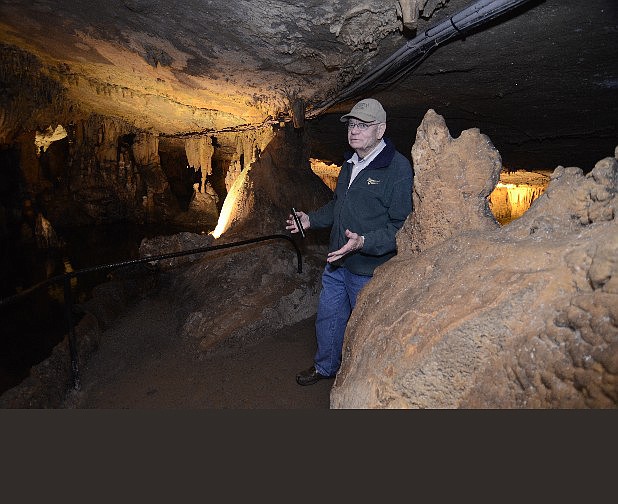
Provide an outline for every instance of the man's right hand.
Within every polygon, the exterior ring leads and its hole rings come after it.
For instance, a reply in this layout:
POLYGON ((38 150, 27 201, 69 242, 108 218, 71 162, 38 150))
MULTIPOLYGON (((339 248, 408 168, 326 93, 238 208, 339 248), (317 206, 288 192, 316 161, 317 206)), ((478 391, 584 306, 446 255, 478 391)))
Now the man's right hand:
MULTIPOLYGON (((299 219, 301 224, 305 230, 310 228, 310 222, 309 218, 307 214, 301 211, 296 211, 296 215, 299 219)), ((290 213, 286 222, 286 230, 290 230, 292 234, 293 233, 298 233, 299 230, 294 221, 292 214, 290 213)))

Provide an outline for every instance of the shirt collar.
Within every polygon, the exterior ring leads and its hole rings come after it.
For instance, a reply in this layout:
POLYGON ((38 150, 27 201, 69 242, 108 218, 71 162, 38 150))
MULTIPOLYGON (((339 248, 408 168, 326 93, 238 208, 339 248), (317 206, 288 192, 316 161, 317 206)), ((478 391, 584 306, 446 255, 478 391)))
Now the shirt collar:
POLYGON ((349 161, 355 165, 366 165, 370 163, 383 149, 386 145, 385 140, 381 139, 374 149, 366 156, 361 160, 355 151, 349 161))

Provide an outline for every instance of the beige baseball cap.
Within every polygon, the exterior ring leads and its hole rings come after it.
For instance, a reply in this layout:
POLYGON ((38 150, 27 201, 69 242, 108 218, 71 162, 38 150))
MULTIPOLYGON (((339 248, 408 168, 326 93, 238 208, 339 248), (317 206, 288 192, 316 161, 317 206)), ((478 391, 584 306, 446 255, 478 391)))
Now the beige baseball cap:
POLYGON ((365 122, 386 122, 386 113, 380 102, 371 98, 364 99, 355 104, 350 112, 340 118, 340 122, 346 122, 351 118, 355 118, 365 122))

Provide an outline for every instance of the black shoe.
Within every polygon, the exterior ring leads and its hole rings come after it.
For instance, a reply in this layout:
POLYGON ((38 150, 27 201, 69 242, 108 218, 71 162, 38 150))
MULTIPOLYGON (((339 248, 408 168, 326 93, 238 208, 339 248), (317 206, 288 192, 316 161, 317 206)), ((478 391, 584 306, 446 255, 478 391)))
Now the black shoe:
POLYGON ((313 365, 309 369, 302 371, 296 376, 296 380, 299 385, 310 385, 315 383, 323 379, 334 378, 320 374, 313 365))

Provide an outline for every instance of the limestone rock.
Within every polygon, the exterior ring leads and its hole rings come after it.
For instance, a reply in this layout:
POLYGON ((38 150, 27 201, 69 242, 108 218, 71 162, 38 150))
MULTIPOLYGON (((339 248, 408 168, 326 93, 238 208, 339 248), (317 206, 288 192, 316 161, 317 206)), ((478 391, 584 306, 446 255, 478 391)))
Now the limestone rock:
MULTIPOLYGON (((294 247, 283 238, 243 245, 238 248, 229 248, 226 253, 210 253, 204 256, 180 276, 176 289, 179 303, 186 312, 183 333, 188 340, 195 342, 199 351, 205 353, 242 346, 263 338, 265 332, 298 322, 312 316, 316 311, 321 272, 326 254, 324 235, 314 232, 300 243, 297 238, 294 245, 304 252, 301 275, 297 270, 294 247)), ((257 160, 245 168, 235 180, 221 212, 220 228, 214 230, 213 246, 231 244, 274 235, 291 236, 285 229, 285 221, 292 205, 307 210, 324 205, 333 194, 310 169, 302 139, 292 128, 276 130, 273 138, 257 160)))
POLYGON ((398 250, 403 254, 410 249, 422 251, 464 230, 471 229, 487 230, 497 228, 498 224, 490 210, 488 198, 498 181, 502 167, 500 155, 486 135, 481 134, 478 129, 465 130, 456 140, 451 137, 443 118, 430 108, 417 131, 415 143, 412 148, 412 156, 415 172, 413 192, 413 210, 397 237, 398 250))
POLYGON ((256 161, 242 171, 232 185, 221 212, 222 217, 214 233, 216 238, 225 231, 228 235, 243 236, 243 239, 269 234, 286 232, 284 222, 292 207, 308 211, 324 204, 332 197, 332 193, 312 171, 308 159, 305 142, 290 127, 275 131, 274 136, 256 161))
POLYGON ((62 246, 63 242, 58 237, 51 223, 39 212, 36 219, 35 231, 36 243, 39 248, 57 248, 62 246))
MULTIPOLYGON (((213 242, 213 236, 187 232, 182 232, 174 235, 158 236, 151 238, 144 238, 140 244, 139 253, 141 258, 145 258, 160 255, 174 254, 197 249, 207 248, 211 246, 213 242)), ((180 254, 176 257, 167 258, 154 261, 150 264, 159 268, 166 269, 174 268, 179 265, 193 262, 199 259, 205 252, 184 255, 180 254)))

